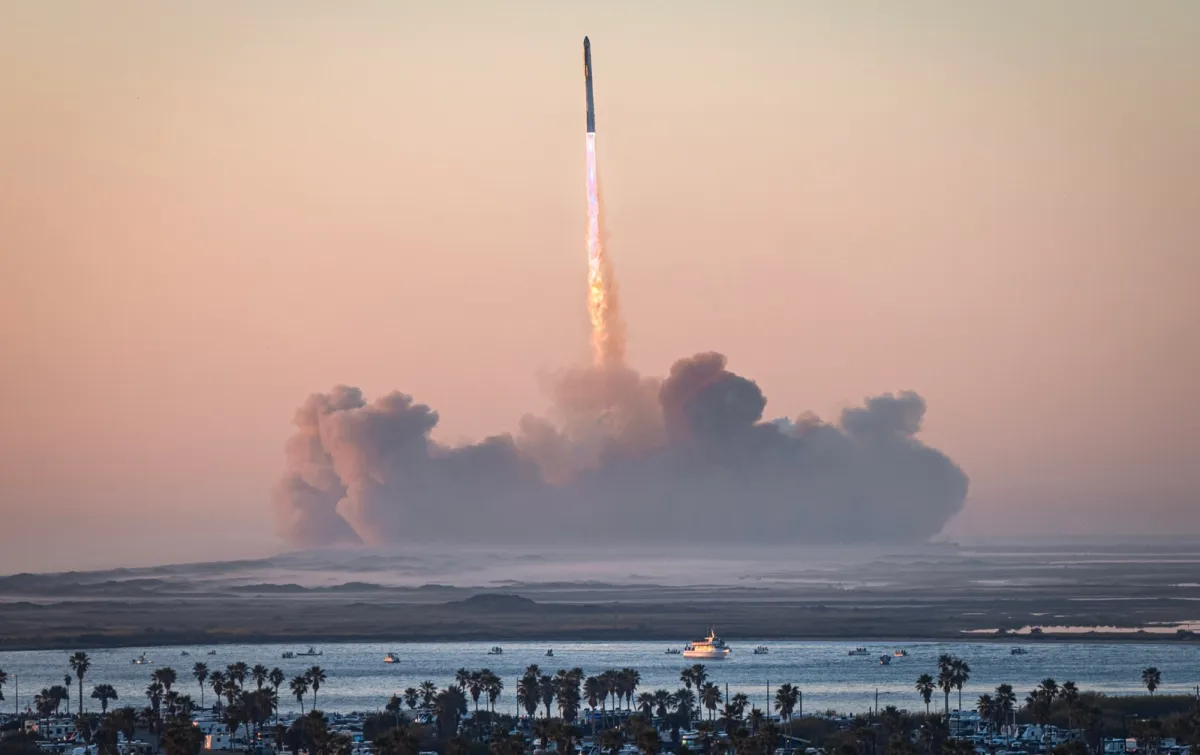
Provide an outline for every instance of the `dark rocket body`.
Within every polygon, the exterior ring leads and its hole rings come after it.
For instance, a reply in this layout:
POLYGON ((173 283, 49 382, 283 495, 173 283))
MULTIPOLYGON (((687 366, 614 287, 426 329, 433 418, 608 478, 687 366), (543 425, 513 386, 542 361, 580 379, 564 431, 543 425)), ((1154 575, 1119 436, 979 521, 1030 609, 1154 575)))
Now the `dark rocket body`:
POLYGON ((593 86, 591 56, 589 39, 585 36, 583 43, 586 99, 586 132, 590 134, 595 134, 595 122, 593 86))

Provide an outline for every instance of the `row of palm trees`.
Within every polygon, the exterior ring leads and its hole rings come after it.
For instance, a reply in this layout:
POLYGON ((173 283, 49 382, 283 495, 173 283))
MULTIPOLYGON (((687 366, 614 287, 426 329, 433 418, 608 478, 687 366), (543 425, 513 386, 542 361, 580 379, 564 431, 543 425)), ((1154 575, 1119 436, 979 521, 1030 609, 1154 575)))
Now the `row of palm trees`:
MULTIPOLYGON (((938 660, 939 673, 936 679, 929 674, 921 674, 914 685, 925 702, 928 715, 933 692, 937 689, 943 691, 945 696, 945 714, 949 716, 949 698, 951 690, 957 690, 959 697, 959 709, 962 710, 962 690, 970 676, 970 667, 964 660, 943 653, 938 660)), ((1060 688, 1053 678, 1044 679, 1026 698, 1026 705, 1036 715, 1040 711, 1048 711, 1053 702, 1060 697, 1066 700, 1069 708, 1073 701, 1078 699, 1079 692, 1074 682, 1067 681, 1060 688)), ((1161 685, 1161 673, 1156 667, 1148 667, 1142 671, 1142 682, 1151 695, 1161 685)), ((997 690, 1007 689, 1006 696, 1012 693, 1012 685, 1000 685, 997 690)), ((984 695, 980 700, 990 696, 984 695)))
POLYGON ((937 660, 938 674, 936 679, 929 674, 921 674, 916 683, 916 688, 926 704, 926 713, 929 714, 932 695, 936 688, 944 693, 945 714, 949 717, 949 698, 952 691, 957 689, 960 709, 962 704, 962 689, 969 680, 971 671, 969 664, 963 659, 947 654, 941 654, 937 660))

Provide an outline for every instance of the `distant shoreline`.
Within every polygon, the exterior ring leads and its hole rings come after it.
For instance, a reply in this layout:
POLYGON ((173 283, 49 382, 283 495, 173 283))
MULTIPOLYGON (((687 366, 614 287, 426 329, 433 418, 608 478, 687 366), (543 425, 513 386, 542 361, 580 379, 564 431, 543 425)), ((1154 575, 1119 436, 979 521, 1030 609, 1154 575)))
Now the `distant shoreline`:
MULTIPOLYGON (((399 640, 395 634, 351 633, 289 634, 251 633, 241 636, 200 634, 150 638, 130 636, 100 638, 79 636, 74 642, 67 638, 46 642, 14 640, 7 637, 0 644, 0 658, 7 652, 23 652, 161 647, 168 648, 217 648, 229 645, 291 645, 299 647, 330 644, 374 643, 402 646, 430 643, 477 643, 497 645, 535 642, 551 645, 581 642, 645 642, 664 643, 668 647, 683 644, 687 639, 678 635, 667 636, 656 632, 631 632, 598 630, 569 636, 551 633, 527 633, 500 635, 445 633, 438 635, 411 635, 399 640)), ((877 635, 747 635, 744 639, 730 640, 736 654, 739 644, 745 643, 747 650, 755 644, 777 642, 815 642, 894 645, 944 643, 969 644, 1005 644, 1024 647, 1045 644, 1113 644, 1200 645, 1200 635, 1181 639, 1175 635, 1126 633, 1090 634, 1044 634, 1032 640, 1029 636, 963 635, 948 634, 919 636, 877 635)))

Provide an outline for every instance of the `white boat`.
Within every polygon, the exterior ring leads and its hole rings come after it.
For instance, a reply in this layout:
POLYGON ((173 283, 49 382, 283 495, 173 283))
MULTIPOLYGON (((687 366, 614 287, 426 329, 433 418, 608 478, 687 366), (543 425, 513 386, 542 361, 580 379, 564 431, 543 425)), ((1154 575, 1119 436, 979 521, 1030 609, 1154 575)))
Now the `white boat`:
POLYGON ((705 639, 689 642, 682 651, 683 657, 711 660, 724 659, 732 652, 722 639, 718 638, 715 634, 715 630, 710 629, 710 634, 705 639))
POLYGON ((860 646, 852 650, 848 651, 848 656, 865 656, 871 654, 868 648, 860 646))
POLYGON ((388 652, 384 659, 384 663, 391 664, 399 663, 399 659, 397 655, 393 652, 388 652))
POLYGON ((322 656, 324 651, 317 651, 314 647, 310 646, 306 652, 295 653, 297 657, 302 656, 308 657, 313 656, 322 656))
POLYGON ((144 652, 130 662, 135 665, 149 665, 152 663, 146 656, 144 652))
POLYGON ((503 649, 498 646, 494 646, 488 651, 488 655, 503 655, 503 649))
POLYGON ((904 649, 901 649, 894 651, 893 656, 896 657, 908 657, 908 651, 904 649))
POLYGON ((761 645, 754 648, 753 654, 758 655, 764 655, 769 654, 769 649, 766 645, 761 645))

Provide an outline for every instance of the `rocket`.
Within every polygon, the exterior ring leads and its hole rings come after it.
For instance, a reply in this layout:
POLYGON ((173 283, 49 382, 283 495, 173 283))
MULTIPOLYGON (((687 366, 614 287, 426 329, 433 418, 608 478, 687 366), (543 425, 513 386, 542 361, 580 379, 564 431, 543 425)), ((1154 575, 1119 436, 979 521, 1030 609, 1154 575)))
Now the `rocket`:
POLYGON ((595 134, 595 121, 593 87, 590 43, 586 35, 583 41, 584 64, 586 99, 586 130, 588 134, 595 134))

